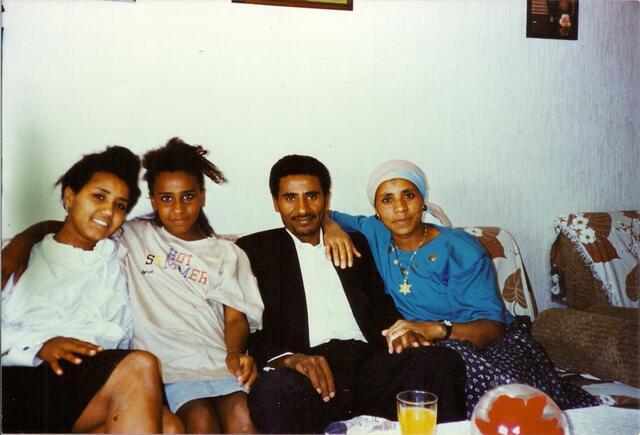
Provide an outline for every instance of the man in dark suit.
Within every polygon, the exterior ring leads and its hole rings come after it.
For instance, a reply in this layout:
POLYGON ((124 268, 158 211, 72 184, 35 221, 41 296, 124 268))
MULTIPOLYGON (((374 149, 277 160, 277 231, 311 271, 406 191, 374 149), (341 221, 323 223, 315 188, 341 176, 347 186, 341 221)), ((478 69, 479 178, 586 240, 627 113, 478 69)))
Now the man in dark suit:
POLYGON ((321 225, 330 200, 330 176, 325 166, 313 157, 292 155, 280 159, 271 169, 270 186, 275 210, 281 215, 285 227, 249 235, 236 242, 248 255, 264 301, 263 329, 251 335, 249 349, 263 373, 250 392, 249 403, 252 420, 261 433, 319 433, 332 421, 348 419, 362 413, 395 419, 396 413, 395 395, 402 390, 418 389, 433 392, 439 397, 438 422, 463 419, 465 410, 464 386, 465 374, 464 364, 456 352, 444 347, 420 346, 424 339, 411 333, 397 339, 392 346, 404 351, 390 354, 382 331, 401 317, 386 294, 365 240, 360 235, 351 235, 362 256, 348 269, 335 268, 326 258, 321 236, 321 225))

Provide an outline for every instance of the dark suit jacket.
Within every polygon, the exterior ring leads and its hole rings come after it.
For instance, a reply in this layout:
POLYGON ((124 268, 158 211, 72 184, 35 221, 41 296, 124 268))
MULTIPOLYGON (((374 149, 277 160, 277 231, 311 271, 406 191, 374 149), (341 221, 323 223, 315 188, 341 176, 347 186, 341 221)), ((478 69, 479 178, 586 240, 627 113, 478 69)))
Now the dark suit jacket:
MULTIPOLYGON (((265 307, 263 315, 263 329, 250 335, 249 351, 261 369, 269 359, 286 352, 301 353, 308 354, 310 347, 309 340, 308 317, 302 277, 294 242, 284 228, 280 228, 261 232, 240 238, 236 242, 247 254, 258 283, 265 307)), ((345 269, 335 268, 339 277, 357 323, 370 345, 386 347, 386 343, 380 332, 401 317, 391 299, 384 291, 383 283, 378 273, 366 241, 360 234, 352 233, 351 237, 358 250, 363 254, 361 259, 356 258, 353 267, 345 269)))

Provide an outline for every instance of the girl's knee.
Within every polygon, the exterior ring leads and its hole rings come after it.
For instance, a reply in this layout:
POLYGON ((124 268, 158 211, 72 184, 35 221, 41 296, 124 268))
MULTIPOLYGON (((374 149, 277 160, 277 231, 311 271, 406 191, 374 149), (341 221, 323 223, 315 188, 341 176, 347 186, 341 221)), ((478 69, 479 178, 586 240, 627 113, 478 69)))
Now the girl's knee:
POLYGON ((131 351, 118 365, 111 375, 105 387, 105 390, 116 392, 120 394, 127 392, 135 393, 147 391, 153 391, 154 396, 159 395, 161 384, 161 378, 160 367, 157 359, 153 354, 143 351, 131 351))
POLYGON ((185 432, 185 427, 182 422, 181 419, 171 412, 168 408, 164 407, 163 410, 162 420, 163 428, 163 433, 168 434, 179 434, 185 432))
POLYGON ((220 432, 220 426, 214 406, 210 399, 195 399, 186 403, 179 408, 176 413, 181 419, 185 426, 186 432, 191 433, 216 433, 220 432))
POLYGON ((137 350, 131 352, 122 362, 121 364, 126 370, 143 377, 151 376, 156 377, 160 377, 160 366, 156 356, 146 351, 137 350))
POLYGON ((229 395, 217 398, 217 408, 220 415, 225 433, 255 433, 256 430, 251 420, 247 403, 247 397, 246 393, 236 392, 229 395))
POLYGON ((138 369, 146 371, 147 370, 159 370, 159 365, 157 357, 151 353, 146 351, 140 350, 135 350, 130 353, 125 360, 132 366, 138 369))
POLYGON ((162 385, 160 366, 156 357, 151 353, 144 351, 132 351, 121 362, 114 373, 113 380, 120 390, 135 391, 141 392, 146 391, 156 396, 158 395, 162 385))

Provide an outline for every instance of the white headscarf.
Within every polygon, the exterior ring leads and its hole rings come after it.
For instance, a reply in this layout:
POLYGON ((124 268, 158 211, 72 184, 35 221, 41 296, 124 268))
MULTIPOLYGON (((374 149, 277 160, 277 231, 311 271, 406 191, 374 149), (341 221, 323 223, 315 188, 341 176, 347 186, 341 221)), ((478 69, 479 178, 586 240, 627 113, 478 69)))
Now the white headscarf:
POLYGON ((375 169, 371 175, 367 187, 367 194, 370 202, 375 208, 375 195, 378 187, 384 182, 392 179, 399 178, 404 179, 414 184, 423 197, 424 204, 428 207, 425 213, 430 214, 437 218, 444 226, 452 226, 451 221, 441 207, 433 203, 428 202, 428 198, 429 188, 426 176, 422 170, 417 166, 410 162, 405 160, 389 160, 375 169))

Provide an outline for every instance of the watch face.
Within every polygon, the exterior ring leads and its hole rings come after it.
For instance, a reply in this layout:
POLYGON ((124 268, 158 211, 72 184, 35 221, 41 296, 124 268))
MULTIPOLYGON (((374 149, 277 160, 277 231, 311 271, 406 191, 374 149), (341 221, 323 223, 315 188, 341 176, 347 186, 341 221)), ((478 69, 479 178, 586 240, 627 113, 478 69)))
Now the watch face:
POLYGON ((451 321, 447 320, 443 320, 443 323, 447 326, 452 326, 452 325, 451 321))

